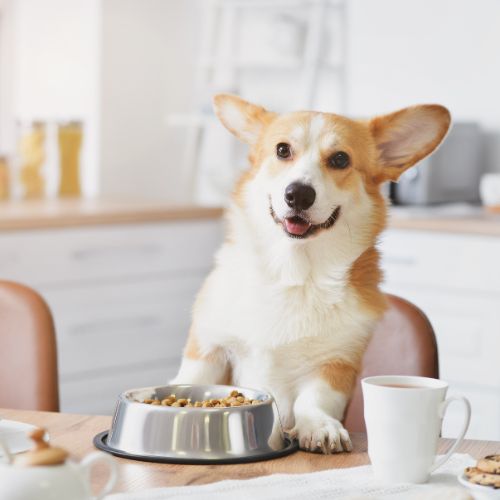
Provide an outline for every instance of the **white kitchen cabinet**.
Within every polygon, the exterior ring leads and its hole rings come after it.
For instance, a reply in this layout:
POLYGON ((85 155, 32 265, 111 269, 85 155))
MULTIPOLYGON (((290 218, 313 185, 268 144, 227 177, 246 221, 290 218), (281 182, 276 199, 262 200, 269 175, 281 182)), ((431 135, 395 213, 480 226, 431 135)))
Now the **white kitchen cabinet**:
POLYGON ((111 414, 118 394, 127 388, 163 384, 176 373, 190 322, 190 311, 197 291, 213 264, 213 256, 222 239, 222 224, 219 218, 134 224, 106 224, 87 227, 6 231, 0 232, 0 276, 30 285, 41 293, 51 308, 56 324, 62 412, 111 414))
MULTIPOLYGON (((450 394, 462 394, 469 398, 472 404, 472 419, 468 437, 476 439, 500 439, 500 306, 500 237, 465 234, 440 233, 428 231, 390 229, 382 237, 380 246, 385 277, 384 290, 401 296, 416 304, 426 313, 434 327, 439 348, 440 377, 450 383, 450 394)), ((443 436, 448 437, 456 436, 461 425, 462 408, 457 404, 449 407, 444 423, 443 436)))

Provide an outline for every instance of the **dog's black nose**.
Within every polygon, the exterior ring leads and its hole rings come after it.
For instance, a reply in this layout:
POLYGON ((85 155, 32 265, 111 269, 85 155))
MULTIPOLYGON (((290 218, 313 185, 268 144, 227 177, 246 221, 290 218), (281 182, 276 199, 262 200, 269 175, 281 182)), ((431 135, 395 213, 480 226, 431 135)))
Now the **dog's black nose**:
POLYGON ((294 182, 287 186, 285 190, 285 200, 288 206, 295 209, 300 210, 306 210, 312 206, 315 200, 316 196, 316 192, 311 186, 297 182, 294 182))

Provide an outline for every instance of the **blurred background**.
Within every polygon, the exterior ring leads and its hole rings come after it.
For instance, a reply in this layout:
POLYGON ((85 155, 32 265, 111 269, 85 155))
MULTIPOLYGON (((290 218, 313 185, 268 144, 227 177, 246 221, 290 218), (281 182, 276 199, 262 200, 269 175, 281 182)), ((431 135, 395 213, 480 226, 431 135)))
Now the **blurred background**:
MULTIPOLYGON (((366 118, 413 104, 434 102, 446 105, 452 111, 454 126, 440 151, 406 174, 399 184, 383 187, 393 203, 389 228, 381 242, 386 278, 384 289, 413 301, 425 311, 435 327, 440 353, 441 377, 451 382, 452 391, 467 394, 475 409, 469 437, 500 440, 500 374, 497 367, 500 350, 500 218, 496 214, 500 209, 500 2, 494 0, 59 0, 0 0, 0 278, 21 281, 41 292, 52 309, 56 323, 62 410, 86 413, 111 413, 117 393, 130 387, 162 383, 175 374, 189 323, 190 306, 223 237, 221 215, 233 183, 246 164, 246 150, 216 122, 211 109, 212 94, 229 91, 278 111, 313 109, 366 118)), ((444 435, 453 435, 460 426, 460 410, 449 409, 444 435)))
POLYGON ((244 155, 212 117, 211 96, 217 92, 234 92, 277 110, 315 109, 365 117, 417 103, 436 102, 449 106, 456 122, 465 121, 480 127, 484 140, 475 170, 500 171, 500 68, 498 62, 500 4, 495 0, 422 0, 418 2, 390 0, 305 1, 299 0, 186 0, 1 0, 0 29, 0 151, 13 168, 12 196, 22 196, 23 184, 15 181, 20 167, 19 142, 24 132, 38 122, 45 128, 44 195, 56 196, 60 174, 58 160, 57 129, 68 122, 78 122, 83 137, 81 153, 81 190, 85 196, 126 196, 182 202, 191 200, 217 205, 225 201, 235 176, 244 164, 244 155))

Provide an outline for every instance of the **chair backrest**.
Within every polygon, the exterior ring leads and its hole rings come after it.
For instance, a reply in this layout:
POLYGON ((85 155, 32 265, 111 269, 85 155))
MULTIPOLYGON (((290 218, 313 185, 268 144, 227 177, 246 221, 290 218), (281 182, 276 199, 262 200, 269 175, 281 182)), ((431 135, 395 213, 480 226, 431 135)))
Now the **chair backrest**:
POLYGON ((360 379, 368 376, 397 374, 402 375, 414 375, 435 378, 439 377, 437 344, 432 326, 424 313, 413 304, 399 297, 388 295, 389 308, 375 330, 364 357, 362 371, 358 378, 353 396, 345 414, 344 423, 347 429, 353 432, 366 432, 363 412, 363 403, 360 379))
POLYGON ((0 281, 0 407, 20 409, 52 411, 59 411, 59 405, 56 344, 54 324, 51 313, 46 303, 37 292, 25 286, 13 282, 0 281))

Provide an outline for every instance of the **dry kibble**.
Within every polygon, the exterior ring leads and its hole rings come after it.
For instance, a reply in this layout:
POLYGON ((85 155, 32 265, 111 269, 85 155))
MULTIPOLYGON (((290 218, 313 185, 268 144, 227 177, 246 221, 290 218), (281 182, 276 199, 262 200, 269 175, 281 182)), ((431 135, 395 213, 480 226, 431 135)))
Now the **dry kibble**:
POLYGON ((148 398, 141 401, 146 404, 179 407, 211 408, 215 407, 219 408, 224 407, 236 407, 241 406, 256 405, 262 402, 259 400, 253 400, 244 396, 244 395, 236 390, 232 390, 227 397, 219 399, 212 399, 201 401, 196 401, 192 402, 191 399, 179 398, 179 399, 173 394, 161 400, 148 398))

